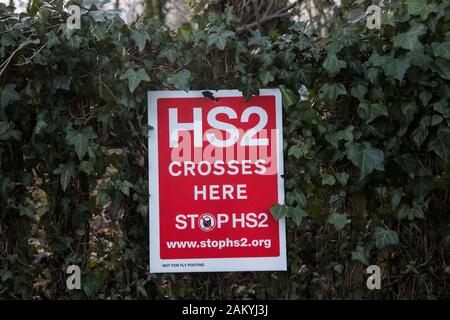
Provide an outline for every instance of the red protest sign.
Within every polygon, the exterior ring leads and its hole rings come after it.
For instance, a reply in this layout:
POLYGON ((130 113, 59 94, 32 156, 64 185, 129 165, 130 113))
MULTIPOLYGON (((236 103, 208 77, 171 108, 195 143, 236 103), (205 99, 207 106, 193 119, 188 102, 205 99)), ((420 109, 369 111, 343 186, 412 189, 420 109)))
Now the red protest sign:
POLYGON ((286 269, 285 236, 284 220, 276 221, 271 215, 269 209, 274 203, 284 203, 283 176, 281 98, 279 91, 274 89, 261 89, 259 95, 246 101, 240 92, 235 90, 213 91, 214 99, 204 97, 201 91, 182 92, 178 91, 163 91, 149 92, 149 123, 153 128, 149 133, 150 242, 150 272, 250 271, 286 269))

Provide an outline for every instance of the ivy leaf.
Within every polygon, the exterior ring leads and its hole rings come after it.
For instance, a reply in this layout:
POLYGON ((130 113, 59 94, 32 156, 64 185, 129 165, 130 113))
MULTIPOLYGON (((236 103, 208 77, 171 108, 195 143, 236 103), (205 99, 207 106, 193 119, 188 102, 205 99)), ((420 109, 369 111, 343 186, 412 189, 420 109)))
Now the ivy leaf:
POLYGON ((311 65, 312 64, 302 64, 304 65, 300 65, 296 74, 296 78, 299 82, 304 84, 308 86, 310 85, 317 72, 311 65))
POLYGON ((138 86, 142 81, 150 81, 150 79, 148 75, 143 68, 138 69, 138 71, 133 70, 135 69, 130 68, 119 78, 122 79, 128 79, 128 86, 131 93, 133 93, 138 86))
MULTIPOLYGON (((422 123, 412 132, 412 138, 414 142, 418 149, 422 145, 429 133, 427 126, 422 123)), ((430 119, 430 125, 431 123, 431 117, 430 119)))
POLYGON ((33 131, 34 134, 40 134, 48 125, 46 120, 44 120, 46 116, 48 117, 46 112, 41 112, 43 113, 38 113, 36 121, 36 125, 33 131))
POLYGON ((301 224, 303 218, 309 215, 308 214, 304 209, 303 209, 299 207, 289 207, 288 212, 288 217, 289 217, 293 220, 297 227, 299 227, 301 224))
POLYGON ((355 261, 358 261, 365 265, 369 265, 368 254, 367 256, 366 250, 364 246, 358 245, 356 249, 356 250, 351 253, 351 259, 355 261))
POLYGON ((305 208, 307 204, 307 200, 305 195, 303 192, 295 190, 295 191, 290 192, 289 190, 286 194, 286 200, 287 204, 291 206, 295 204, 296 201, 298 204, 301 208, 305 208))
POLYGON ((86 153, 89 144, 89 140, 94 139, 97 137, 92 128, 93 127, 86 127, 81 132, 71 129, 69 129, 66 136, 66 140, 67 144, 74 146, 74 147, 79 159, 82 160, 86 153))
POLYGON ((99 190, 97 195, 99 203, 99 205, 103 206, 109 202, 111 202, 111 197, 107 191, 103 190, 99 190))
POLYGON ((349 178, 349 174, 346 172, 338 172, 336 175, 336 177, 339 183, 343 186, 345 186, 347 183, 349 178))
POLYGON ((450 60, 450 41, 445 41, 447 42, 437 43, 435 42, 431 44, 432 50, 433 50, 433 54, 437 57, 441 57, 450 60))
POLYGON ((442 131, 439 131, 436 137, 429 142, 428 149, 430 151, 434 151, 444 162, 449 163, 450 161, 450 132, 441 130, 442 131))
POLYGON ((91 271, 83 276, 82 281, 82 288, 85 294, 89 297, 93 296, 98 290, 102 287, 103 283, 101 275, 97 272, 91 271))
POLYGON ((307 206, 307 200, 305 194, 302 192, 296 192, 296 199, 299 205, 304 208, 307 206))
POLYGON ((399 189, 395 189, 391 191, 391 204, 392 210, 395 210, 398 206, 401 200, 401 199, 405 194, 404 192, 399 189))
POLYGON ((282 50, 278 55, 278 56, 283 62, 285 66, 290 66, 293 62, 295 58, 295 54, 290 50, 282 50))
POLYGON ((414 220, 415 218, 424 219, 424 213, 422 209, 419 205, 415 205, 412 207, 402 206, 399 211, 398 214, 398 219, 402 219, 406 218, 410 221, 414 220))
POLYGON ((416 104, 412 102, 413 103, 409 102, 411 103, 402 104, 401 108, 402 116, 401 120, 403 124, 407 126, 408 125, 413 121, 414 117, 414 115, 417 111, 417 109, 418 109, 416 104))
POLYGON ((119 183, 119 188, 122 193, 128 196, 129 196, 129 193, 130 189, 134 187, 134 185, 128 181, 127 180, 123 180, 125 181, 119 183))
POLYGON ((376 66, 382 67, 383 71, 387 76, 391 76, 400 81, 403 79, 404 75, 411 64, 409 58, 405 56, 400 58, 395 58, 388 56, 381 56, 375 53, 369 58, 369 62, 376 66))
POLYGON ((365 119, 365 123, 367 124, 371 122, 380 116, 388 116, 388 112, 387 109, 384 105, 376 103, 371 103, 367 101, 364 101, 359 104, 357 111, 360 118, 365 119))
POLYGON ((266 70, 259 74, 259 79, 260 79, 262 84, 265 86, 269 83, 273 81, 274 79, 273 73, 268 70, 266 70))
POLYGON ((326 49, 328 53, 336 54, 345 47, 349 47, 360 41, 360 38, 356 28, 352 26, 348 26, 346 27, 340 28, 334 32, 331 36, 331 41, 328 42, 326 49))
POLYGON ((379 227, 375 229, 374 238, 375 236, 375 244, 378 249, 383 249, 389 246, 396 245, 400 242, 398 236, 396 232, 392 230, 389 230, 379 227))
POLYGON ((398 34, 397 36, 393 37, 393 42, 395 46, 408 50, 422 50, 423 46, 418 38, 426 33, 425 28, 422 24, 415 24, 405 33, 398 34))
POLYGON ((298 96, 291 90, 287 88, 283 85, 281 85, 280 88, 282 94, 283 100, 283 104, 286 108, 289 107, 294 104, 298 101, 298 96))
POLYGON ((270 211, 273 216, 276 220, 279 220, 285 217, 288 211, 286 206, 278 204, 274 204, 270 209, 270 211))
POLYGON ((448 60, 439 57, 439 58, 436 59, 432 65, 431 63, 431 68, 433 71, 434 72, 438 73, 438 75, 447 80, 450 80, 450 64, 448 60))
POLYGON ((426 0, 405 0, 405 3, 408 9, 408 12, 412 15, 418 16, 419 15, 421 16, 422 20, 426 20, 430 13, 437 12, 438 9, 436 4, 432 3, 428 3, 428 1, 426 0))
POLYGON ((429 91, 424 91, 426 90, 422 91, 421 91, 419 95, 419 99, 423 106, 427 107, 432 97, 432 93, 429 91))
POLYGON ((380 56, 377 52, 373 53, 369 59, 369 62, 374 66, 378 66, 382 67, 386 62, 389 57, 387 56, 380 56))
POLYGON ((139 52, 143 52, 144 49, 146 44, 147 40, 150 40, 150 37, 147 31, 142 31, 132 30, 131 33, 131 37, 134 41, 138 47, 139 52))
POLYGON ((367 79, 371 82, 370 83, 374 84, 378 81, 379 73, 380 75, 380 70, 377 68, 368 68, 366 72, 367 79))
POLYGON ((228 40, 233 38, 235 37, 235 33, 231 31, 225 30, 227 31, 223 31, 212 34, 208 36, 207 47, 214 45, 220 50, 224 50, 226 46, 228 40))
POLYGON ((337 132, 336 137, 339 140, 344 140, 349 142, 354 140, 353 132, 354 128, 352 125, 351 125, 342 130, 341 130, 337 132))
POLYGON ((371 146, 367 143, 362 144, 358 143, 351 143, 348 147, 347 152, 347 156, 350 161, 361 170, 361 179, 368 175, 375 169, 380 170, 380 171, 384 170, 384 154, 382 150, 375 148, 371 146))
POLYGON ((400 81, 402 81, 405 74, 407 70, 410 66, 411 64, 408 58, 405 57, 401 58, 396 58, 388 57, 385 62, 382 66, 384 72, 387 76, 391 76, 396 79, 400 81))
POLYGON ((334 176, 329 174, 324 174, 322 178, 322 185, 330 185, 330 186, 334 185, 336 181, 334 176))
POLYGON ((328 220, 328 223, 334 225, 334 226, 338 232, 339 231, 343 230, 345 226, 351 222, 351 221, 346 213, 342 214, 338 213, 333 213, 328 220))
POLYGON ((338 149, 339 143, 339 138, 336 132, 332 131, 333 132, 327 132, 324 137, 334 148, 338 149))
POLYGON ((324 101, 332 103, 336 100, 339 95, 343 95, 347 94, 347 92, 344 86, 340 83, 326 83, 320 88, 319 95, 320 99, 324 100, 324 101))
POLYGON ((223 12, 224 12, 224 16, 226 24, 229 24, 236 21, 239 21, 237 17, 233 14, 233 7, 229 6, 226 6, 223 12))
POLYGON ((171 64, 175 63, 176 60, 179 54, 180 53, 176 50, 172 48, 165 48, 167 49, 163 49, 159 55, 160 58, 166 58, 171 64))
POLYGON ((0 121, 0 136, 1 136, 7 132, 10 128, 10 126, 9 122, 5 121, 0 121))
POLYGON ((16 86, 17 85, 13 84, 10 83, 8 84, 2 88, 1 93, 1 98, 0 103, 3 108, 7 107, 11 102, 18 101, 21 99, 20 94, 15 90, 16 86))
POLYGON ((422 49, 409 51, 406 55, 406 57, 410 60, 411 64, 412 64, 419 67, 423 70, 428 70, 433 60, 429 55, 425 54, 423 48, 422 49))
POLYGON ((414 179, 415 175, 420 171, 421 167, 420 163, 418 161, 415 156, 414 157, 411 153, 407 153, 395 158, 395 160, 408 175, 410 178, 414 179))
POLYGON ((80 163, 79 170, 85 172, 89 176, 94 168, 94 163, 91 161, 83 161, 80 163))
POLYGON ((252 31, 252 37, 249 39, 248 44, 250 46, 254 45, 259 46, 264 49, 265 48, 270 46, 270 42, 268 37, 262 35, 260 31, 258 30, 254 31, 252 31))
POLYGON ((443 117, 439 115, 433 115, 432 118, 431 122, 431 126, 435 126, 439 124, 443 121, 443 117))
POLYGON ((14 125, 12 125, 7 121, 0 121, 0 141, 8 140, 8 139, 12 138, 18 141, 21 139, 22 134, 19 130, 14 130, 14 125))
POLYGON ((172 85, 177 89, 179 90, 188 91, 189 89, 189 78, 191 74, 190 70, 184 69, 179 72, 170 76, 167 78, 167 82, 172 85))
POLYGON ((345 61, 337 59, 336 55, 332 54, 328 54, 323 64, 323 66, 330 76, 332 76, 336 74, 340 71, 340 69, 346 68, 347 65, 345 61))
POLYGON ((297 144, 290 147, 288 153, 289 157, 291 155, 295 157, 296 159, 300 159, 300 158, 308 153, 308 149, 307 145, 300 140, 297 144))
POLYGON ((65 164, 60 164, 58 168, 53 171, 54 174, 56 174, 60 175, 60 183, 63 191, 65 192, 67 188, 72 177, 74 177, 76 172, 74 164, 70 162, 71 163, 65 164))
POLYGON ((262 53, 260 58, 263 65, 266 66, 270 66, 274 63, 275 57, 276 57, 274 53, 270 52, 269 53, 263 52, 265 53, 262 53))
POLYGON ((189 24, 183 24, 178 28, 177 35, 177 39, 179 39, 183 42, 189 42, 189 41, 191 37, 191 28, 189 24))
POLYGON ((361 101, 365 98, 364 97, 368 91, 368 90, 367 86, 359 84, 357 85, 352 87, 351 91, 351 95, 361 101))
POLYGON ((444 99, 441 100, 433 104, 433 109, 438 112, 442 114, 442 116, 446 118, 450 118, 450 106, 448 102, 444 99))
POLYGON ((57 89, 70 90, 71 77, 70 79, 70 77, 58 75, 53 78, 53 84, 56 90, 57 89))

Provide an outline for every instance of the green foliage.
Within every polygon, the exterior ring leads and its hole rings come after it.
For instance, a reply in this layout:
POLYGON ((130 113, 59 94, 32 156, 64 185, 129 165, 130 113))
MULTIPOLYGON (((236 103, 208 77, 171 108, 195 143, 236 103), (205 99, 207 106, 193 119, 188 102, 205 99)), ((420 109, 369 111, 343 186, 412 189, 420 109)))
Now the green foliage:
POLYGON ((12 102, 20 100, 20 96, 18 92, 14 90, 16 86, 15 84, 8 83, 2 88, 0 101, 1 106, 3 109, 5 108, 12 102))
POLYGON ((360 246, 357 246, 356 250, 351 253, 352 260, 358 261, 367 266, 368 264, 369 266, 368 256, 365 247, 358 245, 360 246))
POLYGON ((330 217, 328 221, 328 223, 333 225, 336 229, 338 231, 339 231, 343 230, 346 225, 352 221, 346 217, 348 217, 348 215, 347 214, 333 213, 330 217))
POLYGON ((332 54, 329 54, 326 58, 323 64, 323 67, 327 70, 330 75, 334 75, 347 66, 345 61, 339 60, 338 60, 336 56, 332 54))
POLYGON ((375 240, 375 244, 378 249, 383 249, 389 246, 398 244, 399 243, 399 239, 397 233, 394 231, 385 229, 380 227, 375 229, 375 233, 374 236, 375 240))
POLYGON ((234 38, 235 34, 234 32, 227 30, 219 30, 221 31, 212 34, 208 36, 207 47, 209 47, 215 45, 218 49, 223 51, 225 48, 228 40, 234 38))
POLYGON ((132 94, 142 81, 150 81, 150 79, 145 70, 141 68, 136 71, 135 70, 130 68, 122 75, 120 79, 128 79, 128 88, 132 94))
POLYGON ((73 146, 78 156, 79 160, 82 160, 87 152, 90 140, 97 138, 97 135, 93 131, 92 127, 83 128, 81 132, 76 131, 72 129, 68 130, 65 141, 69 145, 73 146))
POLYGON ((286 217, 292 219, 292 221, 298 226, 296 227, 300 226, 304 217, 308 216, 308 214, 303 208, 299 207, 291 207, 283 205, 275 204, 270 209, 271 214, 272 214, 275 219, 279 220, 286 217))
POLYGON ((401 33, 393 37, 393 42, 395 46, 400 47, 404 49, 411 50, 423 50, 423 46, 419 40, 419 37, 425 34, 425 27, 421 24, 415 24, 405 33, 401 33))
POLYGON ((436 4, 432 2, 428 2, 428 0, 405 0, 406 5, 408 9, 408 12, 412 15, 416 15, 416 16, 420 15, 422 19, 423 20, 428 19, 427 18, 431 13, 436 12, 437 12, 437 6, 436 4))
POLYGON ((0 297, 5 298, 314 298, 448 298, 448 273, 445 269, 449 243, 450 137, 450 60, 448 56, 450 7, 447 1, 406 0, 386 3, 384 10, 393 14, 380 30, 366 30, 364 20, 337 28, 327 39, 318 39, 308 32, 304 21, 294 22, 284 33, 239 30, 239 21, 230 11, 207 13, 194 17, 198 29, 185 26, 174 32, 152 19, 142 19, 128 26, 114 13, 91 9, 82 13, 82 29, 67 30, 62 6, 46 7, 34 1, 29 14, 16 15, 0 4, 0 267, 0 297), (270 210, 275 219, 286 218, 289 271, 284 273, 148 275, 148 253, 147 90, 240 89, 248 98, 264 87, 279 87, 283 95, 286 205, 274 205, 270 210), (365 289, 363 265, 379 263, 390 286, 373 293, 365 289), (79 264, 86 278, 82 290, 69 292, 65 288, 65 266, 79 264), (414 264, 419 274, 409 272, 414 264))
POLYGON ((359 168, 361 172, 361 178, 363 178, 367 175, 371 173, 375 169, 380 170, 384 170, 383 164, 384 160, 384 155, 382 150, 374 148, 367 143, 359 144, 361 143, 351 143, 348 147, 347 152, 347 156, 349 160, 353 162, 353 164, 359 168))
POLYGON ((189 87, 189 78, 191 74, 192 73, 188 70, 184 69, 179 72, 175 74, 170 76, 167 78, 167 82, 177 89, 180 90, 188 91, 189 87))
POLYGON ((348 93, 342 83, 325 83, 320 89, 320 93, 319 97, 324 101, 334 103, 339 95, 344 95, 348 93))

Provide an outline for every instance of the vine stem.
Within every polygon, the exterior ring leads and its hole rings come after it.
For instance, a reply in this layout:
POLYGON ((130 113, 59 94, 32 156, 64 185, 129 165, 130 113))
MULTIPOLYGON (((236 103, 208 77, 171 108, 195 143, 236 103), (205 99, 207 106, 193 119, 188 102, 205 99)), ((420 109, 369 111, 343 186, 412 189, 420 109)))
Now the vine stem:
POLYGON ((271 15, 265 16, 264 15, 261 19, 246 25, 247 26, 240 27, 236 29, 238 33, 252 28, 256 26, 260 25, 271 20, 287 16, 290 14, 288 11, 293 8, 297 5, 296 1, 295 3, 290 4, 271 15))

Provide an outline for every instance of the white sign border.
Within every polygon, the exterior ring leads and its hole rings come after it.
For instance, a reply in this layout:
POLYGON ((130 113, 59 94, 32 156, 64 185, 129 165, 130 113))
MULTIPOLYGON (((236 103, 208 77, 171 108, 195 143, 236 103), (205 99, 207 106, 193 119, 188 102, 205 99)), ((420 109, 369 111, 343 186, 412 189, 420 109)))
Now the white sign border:
MULTIPOLYGON (((158 162, 158 132, 156 107, 158 98, 204 98, 203 92, 208 91, 217 97, 244 96, 240 90, 192 90, 190 91, 148 91, 147 107, 148 113, 148 124, 152 127, 149 131, 148 145, 149 199, 149 258, 150 264, 149 269, 150 273, 213 272, 256 271, 287 271, 286 242, 285 219, 279 220, 280 256, 274 257, 253 257, 186 259, 160 259, 159 213, 158 162), (182 267, 163 267, 162 264, 186 264, 182 267), (194 266, 202 263, 205 266, 194 266)), ((284 204, 284 173, 283 150, 282 104, 281 93, 279 89, 259 89, 259 96, 275 96, 276 118, 278 149, 277 147, 278 170, 278 204, 284 204)))

